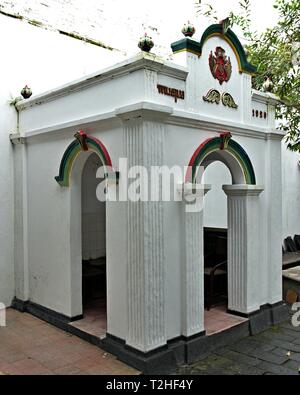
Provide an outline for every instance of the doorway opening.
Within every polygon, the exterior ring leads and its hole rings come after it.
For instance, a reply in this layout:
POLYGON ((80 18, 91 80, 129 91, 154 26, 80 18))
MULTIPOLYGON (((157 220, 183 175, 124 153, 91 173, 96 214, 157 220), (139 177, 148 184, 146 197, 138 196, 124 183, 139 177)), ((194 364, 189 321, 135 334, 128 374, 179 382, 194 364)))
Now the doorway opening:
POLYGON ((81 182, 81 221, 82 243, 82 297, 83 319, 76 322, 72 325, 83 331, 100 338, 105 337, 107 328, 107 283, 106 260, 106 203, 98 200, 96 192, 98 185, 104 180, 97 178, 97 171, 102 165, 101 160, 97 154, 93 153, 87 159, 82 171, 81 182))
POLYGON ((213 307, 223 305, 227 307, 228 301, 228 287, 227 264, 228 260, 227 251, 228 233, 227 229, 213 228, 204 228, 204 264, 205 308, 209 311, 213 307))
POLYGON ((203 175, 204 183, 212 185, 212 190, 205 196, 204 211, 204 227, 203 231, 204 245, 204 313, 206 334, 211 335, 223 331, 240 324, 244 322, 244 318, 239 317, 228 314, 228 284, 229 280, 228 273, 228 216, 227 197, 222 188, 225 185, 232 184, 232 176, 228 167, 218 159, 208 164, 203 175))

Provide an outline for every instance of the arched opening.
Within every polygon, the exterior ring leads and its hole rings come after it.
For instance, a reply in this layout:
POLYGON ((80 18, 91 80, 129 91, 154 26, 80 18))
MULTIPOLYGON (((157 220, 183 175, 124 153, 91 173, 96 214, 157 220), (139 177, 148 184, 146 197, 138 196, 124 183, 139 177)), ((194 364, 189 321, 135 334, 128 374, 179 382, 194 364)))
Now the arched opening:
POLYGON ((204 212, 187 210, 185 231, 186 239, 186 259, 185 266, 189 272, 193 272, 193 277, 186 277, 185 289, 188 296, 184 295, 185 308, 188 312, 184 332, 190 336, 205 330, 208 335, 228 329, 245 321, 245 316, 259 308, 257 295, 254 291, 257 272, 258 253, 260 244, 258 233, 253 231, 259 214, 259 196, 264 188, 256 186, 255 172, 249 157, 242 147, 233 140, 230 133, 224 133, 217 137, 207 140, 198 147, 191 159, 185 179, 186 183, 194 186, 193 190, 203 190, 205 195, 204 202, 204 212), (208 237, 205 228, 205 207, 209 206, 213 217, 209 220, 213 229, 210 235, 210 246, 204 244, 208 237), (225 293, 225 302, 220 309, 215 293, 218 287, 218 278, 223 276, 221 287, 221 295, 225 293), (217 187, 216 196, 213 195, 217 187))
POLYGON ((116 174, 113 169, 110 156, 104 144, 99 140, 81 131, 75 134, 75 139, 67 148, 62 158, 58 176, 54 178, 62 188, 62 193, 68 196, 66 202, 69 212, 69 228, 70 232, 68 245, 70 261, 70 276, 69 280, 70 292, 70 307, 73 326, 82 331, 99 338, 105 337, 107 329, 107 275, 106 264, 107 248, 106 235, 107 213, 106 203, 97 196, 98 185, 103 182, 108 187, 107 179, 117 181, 116 174), (100 167, 102 171, 98 172, 100 167))
POLYGON ((81 213, 82 225, 81 229, 82 237, 82 299, 84 320, 91 325, 89 328, 99 336, 105 335, 107 318, 106 313, 107 300, 106 291, 106 203, 98 200, 96 192, 99 183, 105 180, 97 178, 98 169, 102 167, 102 163, 98 155, 92 153, 87 160, 83 169, 82 175, 81 202, 81 213))
POLYGON ((225 311, 227 310, 228 302, 228 274, 227 270, 228 254, 227 246, 228 240, 227 198, 222 188, 224 184, 229 185, 232 181, 230 170, 225 164, 219 161, 215 161, 206 168, 203 177, 205 184, 211 185, 211 191, 204 197, 204 207, 203 232, 204 240, 203 244, 204 248, 204 284, 205 304, 206 312, 217 307, 225 311))
POLYGON ((96 177, 104 172, 98 170, 103 167, 102 159, 93 151, 82 153, 73 164, 72 171, 70 175, 70 201, 71 199, 70 223, 71 288, 73 310, 77 312, 77 315, 81 315, 81 319, 75 321, 71 324, 78 329, 91 335, 101 338, 105 337, 107 328, 107 293, 106 286, 107 282, 106 259, 106 220, 107 214, 106 207, 106 203, 98 200, 97 193, 97 188, 100 183, 105 179, 96 177))

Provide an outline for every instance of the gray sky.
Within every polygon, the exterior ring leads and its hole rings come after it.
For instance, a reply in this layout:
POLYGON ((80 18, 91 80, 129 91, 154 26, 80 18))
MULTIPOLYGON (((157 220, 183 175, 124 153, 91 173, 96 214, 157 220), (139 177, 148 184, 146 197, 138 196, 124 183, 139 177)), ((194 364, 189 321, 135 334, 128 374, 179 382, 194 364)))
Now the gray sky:
MULTIPOLYGON (((200 40, 203 31, 213 22, 208 19, 200 16, 196 11, 195 0, 42 0, 0 0, 0 5, 6 11, 24 16, 39 21, 56 29, 60 29, 70 32, 75 32, 80 35, 95 39, 120 50, 129 57, 137 52, 137 44, 140 37, 146 32, 153 37, 156 46, 155 52, 166 57, 171 53, 170 44, 182 38, 181 28, 189 19, 195 26, 197 31, 194 38, 200 40)), ((276 23, 277 15, 272 6, 274 0, 251 0, 252 10, 253 29, 262 31, 276 23)), ((239 12, 239 0, 203 0, 203 3, 211 3, 217 12, 218 21, 224 19, 231 11, 239 12)), ((234 30, 240 38, 239 30, 236 26, 234 30)))

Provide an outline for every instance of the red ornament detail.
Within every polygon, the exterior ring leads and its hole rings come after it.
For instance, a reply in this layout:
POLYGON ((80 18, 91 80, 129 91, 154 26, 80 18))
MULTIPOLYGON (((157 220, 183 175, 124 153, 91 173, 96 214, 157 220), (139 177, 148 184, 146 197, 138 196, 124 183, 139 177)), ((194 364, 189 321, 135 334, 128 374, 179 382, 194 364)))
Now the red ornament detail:
POLYGON ((227 148, 228 144, 232 137, 232 134, 229 132, 225 132, 221 134, 220 133, 221 143, 220 148, 221 150, 225 150, 227 148))
POLYGON ((230 80, 232 73, 232 67, 230 57, 225 56, 225 51, 222 47, 217 47, 214 54, 212 50, 209 57, 209 63, 211 72, 215 79, 219 81, 221 86, 223 82, 227 82, 230 80))
POLYGON ((83 152, 84 151, 88 151, 89 149, 86 141, 87 137, 87 135, 84 131, 80 130, 82 131, 77 132, 74 136, 79 142, 81 146, 83 152))

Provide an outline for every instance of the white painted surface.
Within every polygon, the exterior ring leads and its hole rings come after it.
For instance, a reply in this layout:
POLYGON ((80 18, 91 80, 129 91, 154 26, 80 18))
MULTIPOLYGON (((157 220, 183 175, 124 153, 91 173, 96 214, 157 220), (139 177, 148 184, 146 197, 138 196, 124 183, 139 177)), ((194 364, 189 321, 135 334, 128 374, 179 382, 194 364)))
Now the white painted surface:
POLYGON ((283 183, 282 191, 283 201, 283 235, 282 239, 290 236, 294 237, 295 234, 300 234, 300 164, 299 166, 300 158, 300 154, 288 151, 284 143, 282 145, 282 161, 283 183))
MULTIPOLYGON (((50 30, 44 30, 12 18, 0 14, 0 36, 6 38, 2 43, 2 53, 6 55, 7 62, 2 62, 0 81, 1 86, 0 101, 0 111, 1 127, 0 134, 1 144, 0 199, 1 203, 0 214, 1 221, 0 234, 0 302, 4 303, 9 306, 14 296, 27 301, 29 294, 27 226, 27 186, 32 187, 27 182, 27 155, 25 146, 16 146, 14 159, 12 155, 13 148, 9 140, 9 134, 18 132, 17 113, 9 103, 20 94, 21 89, 28 84, 36 94, 85 75, 90 72, 110 64, 119 59, 123 59, 123 54, 112 52, 57 33, 50 30), (14 265, 16 268, 14 277, 14 265)), ((31 286, 35 289, 34 283, 31 279, 31 286)), ((28 191, 34 195, 37 191, 28 191)), ((48 277, 45 272, 43 278, 48 277)), ((7 1, 5 6, 9 6, 7 1)), ((39 302, 44 302, 43 298, 39 302)))
POLYGON ((14 214, 13 210, 14 200, 13 189, 14 189, 13 166, 13 149, 8 138, 8 133, 16 128, 16 113, 14 108, 9 106, 8 101, 8 94, 9 90, 8 81, 0 80, 1 84, 0 97, 0 151, 1 160, 0 173, 0 261, 0 303, 4 303, 6 306, 10 306, 15 293, 14 286, 14 252, 13 248, 14 238, 14 214))
POLYGON ((228 306, 229 310, 246 314, 252 313, 259 310, 263 303, 263 296, 260 291, 265 280, 268 285, 268 279, 261 277, 259 273, 259 265, 265 266, 266 262, 261 262, 260 250, 261 248, 261 240, 264 236, 259 225, 261 212, 259 196, 263 191, 262 187, 250 185, 231 185, 223 187, 228 199, 228 306))
POLYGON ((106 208, 105 202, 100 202, 97 198, 96 191, 99 184, 102 180, 96 177, 97 171, 102 165, 100 158, 95 154, 90 157, 85 165, 82 175, 82 256, 83 260, 93 260, 107 256, 106 255, 106 208))
MULTIPOLYGON (((119 117, 123 120, 139 117, 144 121, 141 130, 150 132, 144 138, 146 144, 137 151, 130 145, 130 152, 141 155, 140 159, 149 165, 153 162, 186 166, 197 148, 205 139, 219 135, 220 131, 229 130, 250 156, 255 169, 258 184, 266 186, 266 192, 259 198, 257 226, 260 230, 260 266, 252 291, 257 296, 256 305, 279 301, 281 292, 278 283, 278 270, 281 262, 263 247, 276 239, 281 231, 281 209, 278 210, 278 223, 268 221, 270 211, 274 215, 282 200, 278 195, 281 181, 278 153, 279 142, 277 134, 270 135, 274 127, 272 116, 266 123, 251 120, 252 107, 265 108, 263 94, 260 103, 251 99, 249 78, 237 73, 235 56, 226 42, 221 43, 232 58, 234 69, 232 80, 227 87, 237 100, 240 107, 237 111, 203 103, 202 97, 208 87, 216 85, 208 70, 207 58, 210 50, 220 43, 220 39, 214 38, 205 45, 205 56, 199 59, 193 55, 184 58, 182 64, 189 69, 189 74, 181 67, 150 55, 136 57, 108 70, 109 79, 105 79, 102 72, 95 72, 92 79, 69 84, 61 90, 52 90, 46 95, 20 104, 20 131, 28 137, 26 159, 27 178, 19 175, 25 185, 22 191, 18 190, 16 199, 27 197, 28 220, 24 209, 22 221, 17 222, 16 230, 24 233, 19 237, 22 245, 16 245, 19 265, 22 260, 22 253, 28 249, 28 299, 70 317, 82 314, 81 293, 81 261, 82 257, 81 216, 81 174, 86 158, 81 155, 73 169, 71 188, 60 188, 55 181, 62 155, 78 129, 82 128, 105 143, 115 165, 125 153, 124 128, 119 117), (172 98, 159 95, 156 89, 157 82, 188 91, 187 100, 176 104, 172 98), (162 149, 161 133, 164 137, 165 150, 158 155, 156 149, 162 149), (277 161, 277 171, 270 172, 272 161, 277 161), (149 117, 157 121, 156 128, 149 126, 149 117), (274 282, 269 279, 274 267, 276 274, 274 282), (275 227, 275 234, 269 231, 275 227), (276 139, 269 144, 271 137, 276 139)), ((141 234, 129 243, 127 239, 129 211, 128 205, 108 203, 106 221, 107 241, 108 333, 123 339, 141 351, 149 351, 183 334, 182 316, 187 312, 183 303, 182 268, 185 257, 184 217, 182 203, 177 203, 140 207, 139 212, 146 225, 141 224, 137 215, 131 218, 140 226, 141 234), (144 247, 144 256, 137 247, 144 247)), ((43 45, 35 37, 36 28, 17 21, 8 22, 0 15, 6 33, 19 28, 20 37, 33 43, 29 50, 12 55, 24 59, 25 55, 31 59, 20 71, 12 60, 10 71, 15 78, 8 83, 12 98, 26 82, 31 85, 35 93, 83 76, 89 71, 93 71, 106 65, 97 47, 87 50, 89 54, 80 63, 77 56, 88 47, 84 44, 43 31, 43 45), (60 64, 48 48, 57 48, 60 64)), ((8 94, 3 98, 6 114, 10 112, 12 121, 4 127, 3 149, 6 166, 2 170, 6 188, 1 198, 5 208, 1 213, 7 228, 1 229, 0 234, 5 274, 5 284, 0 290, 8 301, 14 296, 12 245, 13 236, 12 221, 12 159, 8 133, 16 130, 16 117, 7 105, 8 94)), ((217 227, 226 226, 226 197, 218 192, 206 204, 205 223, 217 227)), ((230 183, 228 171, 216 165, 215 170, 207 169, 205 181, 213 184, 212 195, 221 185, 230 183)), ((17 277, 21 296, 26 297, 26 269, 22 278, 17 277)), ((291 220, 293 215, 287 214, 286 232, 297 228, 297 220, 291 220)), ((13 34, 6 44, 6 51, 17 42, 13 34)), ((299 175, 298 168, 293 173, 293 189, 299 175)), ((286 173, 293 169, 295 156, 291 154, 291 167, 286 173)), ((283 199, 286 210, 291 201, 283 199)), ((201 329, 201 322, 191 327, 201 329)))
POLYGON ((216 228, 227 229, 227 199, 222 188, 223 185, 228 185, 232 182, 232 178, 229 170, 223 163, 219 162, 215 162, 210 165, 206 168, 204 175, 204 183, 212 185, 212 190, 207 194, 205 198, 204 215, 204 226, 210 228, 216 228))

